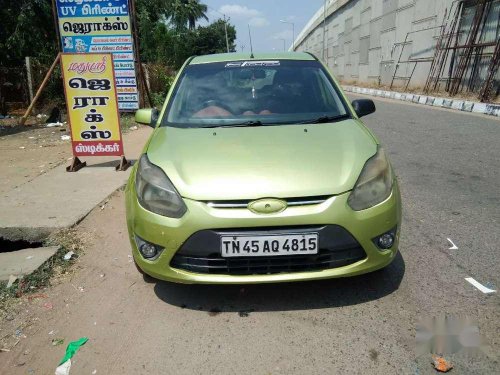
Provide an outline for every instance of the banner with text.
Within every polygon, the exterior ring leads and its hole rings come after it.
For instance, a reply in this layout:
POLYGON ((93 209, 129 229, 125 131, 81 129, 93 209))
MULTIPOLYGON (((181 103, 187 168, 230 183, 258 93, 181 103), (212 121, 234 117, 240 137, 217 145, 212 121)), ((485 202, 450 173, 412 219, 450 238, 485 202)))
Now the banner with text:
POLYGON ((68 54, 62 53, 61 62, 69 121, 71 132, 73 152, 74 156, 120 156, 124 155, 117 102, 112 54, 68 54))
POLYGON ((121 111, 132 111, 138 109, 138 93, 134 60, 132 29, 129 13, 129 5, 128 0, 56 0, 62 47, 64 53, 112 53, 113 56, 118 96, 118 106, 121 111))

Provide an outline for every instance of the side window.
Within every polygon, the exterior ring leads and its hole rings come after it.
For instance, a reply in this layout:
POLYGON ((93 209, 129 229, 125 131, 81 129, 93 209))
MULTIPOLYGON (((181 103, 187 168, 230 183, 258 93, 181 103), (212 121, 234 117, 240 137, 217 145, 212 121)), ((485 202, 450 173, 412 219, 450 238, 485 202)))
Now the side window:
POLYGON ((347 113, 345 111, 340 109, 344 107, 332 84, 328 78, 322 70, 315 71, 318 81, 318 85, 320 89, 321 93, 322 101, 325 107, 325 109, 331 112, 335 112, 340 115, 347 113))

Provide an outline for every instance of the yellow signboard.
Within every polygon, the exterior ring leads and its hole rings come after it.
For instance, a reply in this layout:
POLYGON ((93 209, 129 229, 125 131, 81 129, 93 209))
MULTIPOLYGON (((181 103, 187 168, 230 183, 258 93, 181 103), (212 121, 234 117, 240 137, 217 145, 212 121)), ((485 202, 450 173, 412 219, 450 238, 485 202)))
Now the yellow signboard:
POLYGON ((61 60, 69 122, 71 128, 72 146, 74 156, 124 156, 116 93, 114 71, 112 54, 62 54, 61 60))

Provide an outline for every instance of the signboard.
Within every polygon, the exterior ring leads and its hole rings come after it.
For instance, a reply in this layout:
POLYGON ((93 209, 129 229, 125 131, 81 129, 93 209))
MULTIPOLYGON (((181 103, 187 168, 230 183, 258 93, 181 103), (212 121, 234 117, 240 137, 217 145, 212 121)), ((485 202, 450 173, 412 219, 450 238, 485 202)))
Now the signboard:
POLYGON ((68 115, 71 130, 72 146, 74 156, 120 156, 124 155, 120 126, 114 75, 113 58, 112 54, 61 54, 61 62, 68 115))
POLYGON ((114 58, 117 91, 118 95, 118 106, 121 111, 132 111, 138 109, 138 93, 134 60, 134 53, 131 22, 129 14, 129 4, 127 0, 56 0, 59 26, 63 53, 112 53, 114 58))

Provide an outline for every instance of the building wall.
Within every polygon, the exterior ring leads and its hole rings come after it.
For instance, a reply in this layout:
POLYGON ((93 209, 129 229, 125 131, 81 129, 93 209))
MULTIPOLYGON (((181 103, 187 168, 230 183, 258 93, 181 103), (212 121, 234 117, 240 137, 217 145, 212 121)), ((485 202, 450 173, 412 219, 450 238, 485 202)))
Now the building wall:
MULTIPOLYGON (((449 13, 453 0, 327 0, 327 12, 325 32, 325 61, 337 77, 346 82, 370 83, 387 85, 391 83, 397 61, 401 54, 401 60, 433 58, 434 48, 441 31, 438 27, 444 23, 445 11, 449 13)), ((299 35, 295 44, 297 51, 310 51, 321 59, 323 47, 323 6, 309 22, 299 35)), ((409 86, 423 86, 427 78, 431 62, 419 62, 416 66, 409 86)), ((409 77, 414 68, 415 63, 400 63, 396 76, 409 77)), ((402 86, 407 82, 403 79, 396 79, 395 86, 402 86)))

